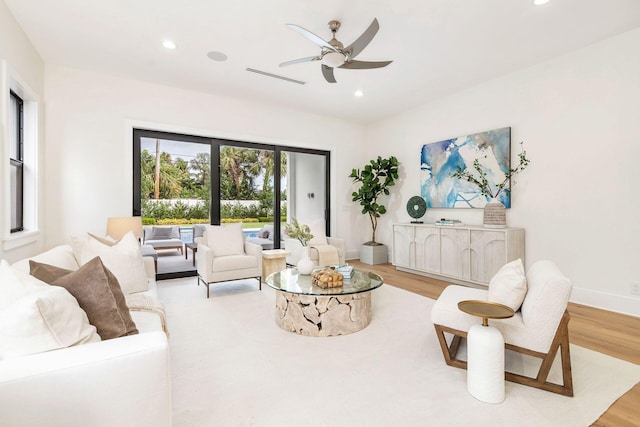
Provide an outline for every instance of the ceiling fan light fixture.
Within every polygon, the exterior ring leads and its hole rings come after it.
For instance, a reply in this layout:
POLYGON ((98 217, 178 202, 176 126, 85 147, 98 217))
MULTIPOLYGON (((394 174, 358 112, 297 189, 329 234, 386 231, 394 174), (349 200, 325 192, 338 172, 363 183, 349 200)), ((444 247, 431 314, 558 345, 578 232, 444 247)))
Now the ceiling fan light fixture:
POLYGON ((325 54, 322 58, 321 62, 322 64, 332 68, 336 68, 339 67, 345 63, 345 57, 342 53, 338 52, 330 52, 325 54))

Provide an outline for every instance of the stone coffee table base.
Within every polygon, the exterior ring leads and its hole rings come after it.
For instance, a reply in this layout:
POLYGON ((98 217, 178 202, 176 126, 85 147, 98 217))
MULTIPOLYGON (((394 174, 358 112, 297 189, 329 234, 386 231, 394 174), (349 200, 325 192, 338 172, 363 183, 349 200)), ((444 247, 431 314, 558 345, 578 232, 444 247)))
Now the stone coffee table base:
POLYGON ((349 334, 361 330, 370 324, 372 315, 371 304, 371 292, 364 292, 346 295, 324 296, 304 295, 282 291, 277 291, 276 296, 276 323, 281 329, 307 336, 332 336, 349 334))

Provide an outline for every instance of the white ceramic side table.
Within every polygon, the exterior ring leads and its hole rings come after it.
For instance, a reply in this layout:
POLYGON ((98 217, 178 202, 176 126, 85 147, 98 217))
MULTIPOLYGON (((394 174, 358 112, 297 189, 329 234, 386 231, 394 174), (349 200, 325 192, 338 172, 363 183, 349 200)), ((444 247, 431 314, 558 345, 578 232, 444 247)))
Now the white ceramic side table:
POLYGON ((473 325, 469 330, 467 336, 467 391, 478 400, 489 403, 500 403, 505 400, 504 338, 498 329, 488 325, 488 319, 499 319, 512 317, 515 313, 510 307, 500 304, 487 301, 469 300, 458 303, 458 307, 461 311, 475 316, 482 317, 482 324, 473 325))

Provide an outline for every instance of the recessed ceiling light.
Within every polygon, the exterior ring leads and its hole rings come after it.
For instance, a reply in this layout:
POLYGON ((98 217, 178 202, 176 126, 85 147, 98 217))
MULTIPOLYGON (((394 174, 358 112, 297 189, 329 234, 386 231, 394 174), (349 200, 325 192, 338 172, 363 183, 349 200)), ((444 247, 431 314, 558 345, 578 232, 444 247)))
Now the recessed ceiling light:
POLYGON ((225 61, 228 59, 227 55, 221 52, 217 51, 211 51, 207 53, 207 57, 215 61, 225 61))
POLYGON ((362 97, 364 94, 365 93, 361 90, 356 90, 354 94, 355 97, 362 97))
POLYGON ((162 43, 165 48, 170 49, 174 49, 176 48, 176 44, 172 41, 170 40, 166 40, 162 43))
POLYGON ((534 0, 534 4, 537 5, 542 5, 547 3, 551 0, 534 0))

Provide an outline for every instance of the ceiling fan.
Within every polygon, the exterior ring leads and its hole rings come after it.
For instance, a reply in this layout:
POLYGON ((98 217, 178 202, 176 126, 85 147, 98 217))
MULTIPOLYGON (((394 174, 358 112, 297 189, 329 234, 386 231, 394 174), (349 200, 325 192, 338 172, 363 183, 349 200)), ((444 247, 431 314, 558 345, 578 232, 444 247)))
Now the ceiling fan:
POLYGON ((319 55, 301 58, 281 63, 280 67, 304 62, 317 61, 321 61, 322 65, 321 67, 324 78, 330 83, 336 83, 334 75, 334 68, 350 69, 368 69, 385 67, 393 61, 361 61, 355 60, 356 56, 368 45, 379 30, 379 24, 375 17, 365 32, 358 37, 354 42, 345 48, 343 44, 335 38, 335 34, 339 29, 341 25, 340 21, 332 20, 328 24, 333 36, 330 41, 326 41, 309 31, 297 25, 291 24, 286 25, 308 39, 320 47, 321 51, 319 55))

